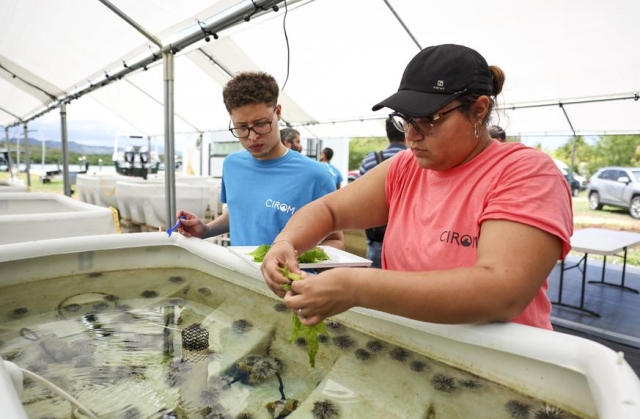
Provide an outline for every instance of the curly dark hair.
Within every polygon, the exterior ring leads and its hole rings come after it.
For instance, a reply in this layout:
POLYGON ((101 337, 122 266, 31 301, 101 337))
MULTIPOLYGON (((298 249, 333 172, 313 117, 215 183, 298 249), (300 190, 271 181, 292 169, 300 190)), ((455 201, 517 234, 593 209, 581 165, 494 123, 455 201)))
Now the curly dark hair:
POLYGON ((223 90, 223 101, 228 112, 248 104, 254 104, 265 103, 274 108, 277 104, 279 93, 279 87, 274 77, 264 72, 241 72, 234 76, 225 86, 223 90))

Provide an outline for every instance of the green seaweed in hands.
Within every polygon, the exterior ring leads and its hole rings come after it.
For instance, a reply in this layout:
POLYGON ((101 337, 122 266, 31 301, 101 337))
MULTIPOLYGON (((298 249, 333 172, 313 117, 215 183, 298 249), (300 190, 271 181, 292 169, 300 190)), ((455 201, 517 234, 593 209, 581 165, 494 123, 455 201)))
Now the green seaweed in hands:
MULTIPOLYGON (((295 312, 293 312, 292 317, 293 321, 292 326, 292 331, 290 339, 290 343, 294 342, 299 338, 304 338, 307 343, 308 353, 310 365, 313 369, 315 366, 315 360, 319 347, 318 334, 327 334, 326 327, 324 321, 314 326, 306 326, 301 323, 299 318, 295 312)), ((285 266, 277 268, 280 273, 291 281, 303 280, 302 276, 296 273, 290 272, 286 262, 285 266)), ((287 284, 282 285, 283 289, 290 291, 291 287, 287 284)))
POLYGON ((295 342, 299 337, 304 337, 307 343, 309 362, 311 367, 315 368, 315 360, 319 347, 318 334, 327 334, 326 328, 324 322, 322 322, 314 326, 306 326, 301 323, 296 313, 292 313, 293 315, 292 333, 290 339, 290 343, 295 342))

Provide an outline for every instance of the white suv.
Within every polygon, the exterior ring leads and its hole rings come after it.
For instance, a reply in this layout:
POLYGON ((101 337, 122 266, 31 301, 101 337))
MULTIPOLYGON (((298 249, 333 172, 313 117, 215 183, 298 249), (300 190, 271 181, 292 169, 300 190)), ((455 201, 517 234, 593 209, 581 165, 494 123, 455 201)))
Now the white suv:
POLYGON ((606 167, 597 171, 589 180, 587 188, 587 196, 589 200, 589 206, 591 210, 598 210, 602 209, 603 205, 607 205, 624 208, 628 209, 630 214, 633 218, 640 219, 640 168, 616 167, 606 167))

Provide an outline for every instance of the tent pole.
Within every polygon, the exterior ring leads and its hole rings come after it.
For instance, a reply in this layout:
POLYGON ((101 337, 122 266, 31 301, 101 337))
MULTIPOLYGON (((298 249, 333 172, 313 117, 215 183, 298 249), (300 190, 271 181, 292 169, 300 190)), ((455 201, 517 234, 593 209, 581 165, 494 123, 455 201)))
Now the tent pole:
POLYGON ((198 142, 199 148, 198 146, 199 152, 199 175, 202 176, 203 174, 203 132, 200 132, 198 136, 198 142))
POLYGON ((123 12, 110 2, 107 0, 98 0, 102 3, 108 8, 115 13, 124 20, 137 30, 148 39, 156 44, 160 49, 163 46, 161 41, 150 32, 141 25, 136 22, 123 12))
POLYGON ((64 195, 71 197, 70 179, 69 172, 68 146, 67 133, 67 122, 66 103, 60 103, 61 130, 62 158, 63 172, 64 195))
MULTIPOLYGON (((12 125, 5 126, 6 143, 6 147, 9 152, 10 152, 9 136, 9 129, 12 125)), ((27 122, 25 121, 24 121, 19 117, 12 113, 1 107, 0 106, 0 111, 4 112, 18 120, 20 122, 27 122)), ((17 123, 12 126, 19 124, 17 123)))
POLYGON ((27 187, 31 187, 30 164, 29 142, 28 139, 28 126, 26 122, 23 124, 24 130, 25 152, 25 171, 27 179, 27 187))
POLYGON ((20 169, 20 146, 19 133, 16 139, 16 166, 18 175, 19 177, 20 169))
POLYGON ((423 49, 420 44, 406 25, 391 5, 388 0, 383 0, 394 16, 398 21, 404 29, 405 31, 417 46, 419 50, 423 49))
POLYGON ((14 174, 12 164, 11 152, 9 138, 9 128, 5 126, 5 138, 7 151, 7 155, 8 163, 7 161, 9 175, 12 182, 14 178, 14 174))
POLYGON ((603 97, 584 98, 561 100, 563 101, 546 101, 535 103, 529 103, 506 105, 498 107, 496 110, 501 111, 507 110, 526 109, 544 107, 570 105, 578 104, 597 103, 613 101, 626 100, 632 99, 637 102, 640 98, 640 94, 636 93, 632 93, 630 94, 626 94, 614 95, 603 97))
POLYGON ((568 173, 569 177, 569 184, 571 188, 571 184, 573 177, 573 168, 575 163, 575 159, 577 143, 577 138, 575 130, 567 113, 562 103, 559 104, 559 105, 563 112, 567 120, 573 134, 572 141, 572 147, 571 162, 568 173))
POLYGON ((174 126, 174 57, 171 52, 163 53, 164 79, 164 94, 165 144, 165 187, 166 209, 166 230, 172 227, 176 214, 175 172, 175 149, 174 126))

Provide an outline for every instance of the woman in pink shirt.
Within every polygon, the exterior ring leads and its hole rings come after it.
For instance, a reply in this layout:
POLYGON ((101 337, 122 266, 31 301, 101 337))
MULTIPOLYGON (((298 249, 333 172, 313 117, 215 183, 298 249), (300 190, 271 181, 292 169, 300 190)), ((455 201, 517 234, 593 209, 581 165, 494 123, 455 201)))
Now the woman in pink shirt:
POLYGON ((398 92, 376 105, 372 109, 390 108, 396 128, 404 132, 409 149, 384 162, 355 182, 304 207, 295 214, 274 242, 262 265, 262 271, 269 288, 284 299, 286 305, 297 312, 304 325, 313 325, 357 305, 419 320, 438 323, 465 323, 514 322, 550 329, 551 305, 546 295, 547 277, 557 261, 568 253, 573 229, 571 196, 567 183, 551 159, 543 153, 518 143, 501 143, 491 138, 488 127, 491 112, 504 83, 504 73, 497 67, 488 65, 479 52, 463 46, 447 44, 429 47, 418 53, 406 67, 398 92), (383 225, 388 224, 382 251, 382 269, 352 268, 331 269, 291 284, 291 291, 285 292, 281 285, 290 282, 275 269, 286 261, 292 271, 299 272, 295 255, 314 246, 332 232, 383 225))

